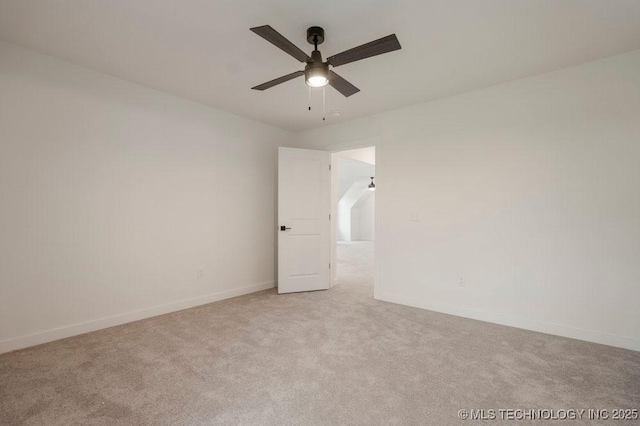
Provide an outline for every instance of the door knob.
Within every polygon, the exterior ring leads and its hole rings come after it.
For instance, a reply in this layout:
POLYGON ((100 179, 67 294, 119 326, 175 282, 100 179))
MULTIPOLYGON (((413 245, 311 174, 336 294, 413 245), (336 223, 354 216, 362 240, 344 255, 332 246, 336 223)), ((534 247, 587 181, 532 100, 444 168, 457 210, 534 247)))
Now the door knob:
POLYGON ((280 226, 280 231, 290 230, 291 228, 284 226, 280 226))

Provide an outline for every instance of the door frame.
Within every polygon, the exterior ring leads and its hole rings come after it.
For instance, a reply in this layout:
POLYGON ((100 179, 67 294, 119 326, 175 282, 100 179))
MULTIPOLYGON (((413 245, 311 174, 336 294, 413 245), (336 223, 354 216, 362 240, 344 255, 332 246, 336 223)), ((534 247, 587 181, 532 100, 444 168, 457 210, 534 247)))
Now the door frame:
POLYGON ((332 217, 331 230, 331 264, 336 266, 331 270, 330 277, 330 286, 334 287, 337 268, 336 259, 337 237, 337 178, 338 170, 336 156, 339 152, 362 148, 375 147, 375 179, 376 183, 374 229, 374 299, 379 299, 382 292, 381 283, 381 261, 383 236, 381 232, 382 210, 384 195, 384 184, 381 161, 382 139, 379 135, 375 137, 333 144, 327 146, 326 150, 331 152, 331 213, 332 217), (379 186, 379 181, 383 184, 379 186))

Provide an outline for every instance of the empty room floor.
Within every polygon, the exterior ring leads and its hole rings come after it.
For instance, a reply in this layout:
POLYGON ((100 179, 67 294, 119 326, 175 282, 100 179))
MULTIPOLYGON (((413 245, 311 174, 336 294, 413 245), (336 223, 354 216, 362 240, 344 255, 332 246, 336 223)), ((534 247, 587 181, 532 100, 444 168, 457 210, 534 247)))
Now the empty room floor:
POLYGON ((640 353, 436 313, 372 300, 372 248, 370 243, 340 244, 339 285, 329 291, 282 295, 269 290, 0 355, 0 425, 104 424, 425 424, 444 425, 469 422, 458 420, 459 409, 593 409, 640 408, 640 353))

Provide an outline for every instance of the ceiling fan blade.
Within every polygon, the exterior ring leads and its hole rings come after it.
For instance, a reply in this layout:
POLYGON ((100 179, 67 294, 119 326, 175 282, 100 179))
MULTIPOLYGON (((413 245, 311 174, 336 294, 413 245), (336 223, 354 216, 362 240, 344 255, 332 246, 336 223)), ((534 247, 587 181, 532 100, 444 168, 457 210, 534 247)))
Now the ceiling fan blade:
POLYGON ((307 54, 279 33, 269 25, 262 26, 256 27, 249 29, 263 38, 301 62, 306 62, 311 59, 307 54))
POLYGON ((329 84, 346 97, 348 97, 360 91, 359 89, 336 73, 330 70, 329 75, 329 84))
POLYGON ((374 56, 401 49, 401 46, 395 34, 393 34, 362 45, 337 54, 327 58, 328 63, 335 67, 374 56))
POLYGON ((283 76, 262 84, 251 88, 254 90, 258 90, 262 91, 270 88, 290 80, 300 76, 304 75, 304 71, 296 71, 296 72, 283 76))

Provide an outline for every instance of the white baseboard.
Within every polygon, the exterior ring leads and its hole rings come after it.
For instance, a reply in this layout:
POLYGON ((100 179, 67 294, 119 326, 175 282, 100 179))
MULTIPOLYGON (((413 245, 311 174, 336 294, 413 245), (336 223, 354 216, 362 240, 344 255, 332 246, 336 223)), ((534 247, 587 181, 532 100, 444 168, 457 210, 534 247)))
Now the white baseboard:
POLYGON ((382 292, 374 297, 379 300, 404 305, 476 320, 519 328, 554 335, 622 348, 636 351, 640 351, 640 340, 635 338, 620 336, 562 325, 501 314, 436 302, 417 302, 413 299, 382 292))
POLYGON ((135 311, 97 319, 61 327, 27 335, 21 336, 0 341, 0 353, 3 353, 65 338, 152 317, 186 309, 259 291, 275 288, 276 281, 268 282, 215 293, 191 299, 177 301, 171 303, 135 311))

